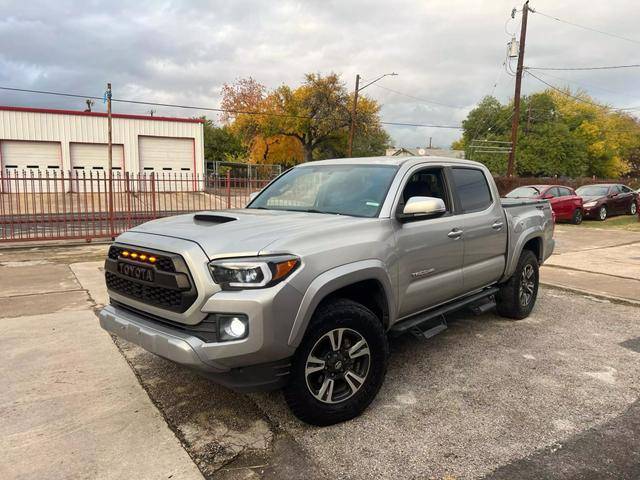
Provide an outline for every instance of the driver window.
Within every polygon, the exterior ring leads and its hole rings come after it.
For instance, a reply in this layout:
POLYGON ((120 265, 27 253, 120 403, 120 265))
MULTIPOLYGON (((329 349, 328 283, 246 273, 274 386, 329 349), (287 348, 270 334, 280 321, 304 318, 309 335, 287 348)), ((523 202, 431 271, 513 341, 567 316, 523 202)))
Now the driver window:
POLYGON ((442 169, 432 169, 421 170, 411 175, 403 190, 402 198, 404 205, 412 197, 418 196, 439 198, 443 200, 447 209, 447 213, 451 211, 450 205, 445 186, 442 169))

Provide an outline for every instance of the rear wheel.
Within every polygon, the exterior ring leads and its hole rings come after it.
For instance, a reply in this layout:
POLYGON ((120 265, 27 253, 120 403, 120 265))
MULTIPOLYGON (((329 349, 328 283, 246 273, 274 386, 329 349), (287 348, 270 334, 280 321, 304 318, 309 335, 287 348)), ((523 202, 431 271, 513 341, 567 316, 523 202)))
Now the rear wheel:
POLYGON ((607 207, 604 205, 602 206, 601 206, 598 212, 598 220, 602 221, 606 220, 606 219, 608 215, 607 207))
POLYGON ((630 205, 630 207, 629 211, 630 215, 636 215, 637 211, 637 205, 635 200, 633 200, 630 205))
POLYGON ((522 319, 526 317, 531 313, 536 301, 539 284, 539 266, 537 257, 531 250, 524 250, 521 255, 514 273, 506 283, 502 285, 496 297, 497 309, 498 314, 504 317, 515 319, 522 319))
POLYGON ((285 400, 296 417, 307 423, 320 426, 330 425, 351 419, 361 414, 375 397, 384 380, 387 368, 388 346, 386 334, 380 320, 367 308, 351 300, 341 299, 324 304, 316 311, 306 334, 294 357, 290 382, 284 389, 285 400))
POLYGON ((583 219, 583 217, 582 210, 579 208, 574 211, 574 212, 572 216, 572 224, 577 225, 581 224, 583 219))

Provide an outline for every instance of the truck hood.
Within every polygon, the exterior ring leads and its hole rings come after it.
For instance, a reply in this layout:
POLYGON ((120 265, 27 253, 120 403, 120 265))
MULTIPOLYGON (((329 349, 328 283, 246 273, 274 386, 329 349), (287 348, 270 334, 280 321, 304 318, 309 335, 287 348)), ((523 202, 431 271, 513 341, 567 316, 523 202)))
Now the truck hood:
POLYGON ((207 211, 158 219, 134 227, 131 232, 150 234, 192 241, 198 244, 210 259, 239 256, 254 256, 271 244, 284 237, 291 237, 300 234, 310 234, 322 235, 335 229, 341 229, 353 224, 355 220, 368 220, 338 215, 270 210, 243 209, 239 210, 207 211))

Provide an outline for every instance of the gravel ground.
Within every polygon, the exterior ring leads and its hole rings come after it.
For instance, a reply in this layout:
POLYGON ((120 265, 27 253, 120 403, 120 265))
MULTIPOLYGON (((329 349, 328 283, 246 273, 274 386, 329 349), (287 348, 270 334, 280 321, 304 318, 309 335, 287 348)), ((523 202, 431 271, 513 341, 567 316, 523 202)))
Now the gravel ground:
MULTIPOLYGON (((573 462, 572 449, 563 450, 563 445, 573 445, 606 427, 611 434, 600 439, 605 445, 614 445, 618 437, 610 425, 630 425, 623 416, 637 418, 639 408, 632 408, 640 390, 640 353, 633 348, 640 336, 640 309, 544 288, 531 317, 514 323, 490 314, 477 317, 464 313, 450 319, 450 329, 432 339, 422 340, 407 336, 392 341, 392 355, 386 382, 372 406, 357 420, 326 428, 315 428, 300 423, 289 413, 280 393, 244 395, 232 393, 123 341, 118 344, 152 398, 205 475, 210 478, 338 478, 351 479, 382 478, 478 478, 495 473, 496 478, 518 478, 519 474, 543 463, 552 471, 556 461, 573 462), (565 457, 552 456, 559 450, 565 457)), ((583 472, 594 472, 593 478, 606 478, 604 460, 596 455, 586 458, 583 472)), ((627 470, 640 463, 636 455, 627 470)), ((625 433, 627 440, 639 432, 625 433)))

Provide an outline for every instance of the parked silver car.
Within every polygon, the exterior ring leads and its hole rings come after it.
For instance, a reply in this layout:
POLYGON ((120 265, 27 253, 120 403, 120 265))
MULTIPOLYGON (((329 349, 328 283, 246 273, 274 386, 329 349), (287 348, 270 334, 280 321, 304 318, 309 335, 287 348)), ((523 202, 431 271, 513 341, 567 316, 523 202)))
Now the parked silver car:
POLYGON ((307 423, 326 425, 356 417, 369 405, 382 384, 387 368, 388 336, 408 332, 429 337, 447 327, 442 315, 467 306, 479 314, 497 306, 498 314, 515 319, 525 318, 535 305, 538 287, 538 266, 554 251, 552 211, 547 200, 501 199, 489 171, 480 163, 439 157, 401 158, 384 157, 320 161, 300 165, 282 174, 258 194, 245 209, 198 213, 160 219, 136 227, 116 238, 104 265, 111 303, 100 312, 101 327, 167 359, 195 369, 224 385, 244 391, 284 387, 285 399, 295 415, 307 423))

